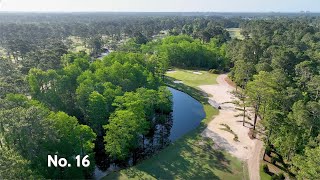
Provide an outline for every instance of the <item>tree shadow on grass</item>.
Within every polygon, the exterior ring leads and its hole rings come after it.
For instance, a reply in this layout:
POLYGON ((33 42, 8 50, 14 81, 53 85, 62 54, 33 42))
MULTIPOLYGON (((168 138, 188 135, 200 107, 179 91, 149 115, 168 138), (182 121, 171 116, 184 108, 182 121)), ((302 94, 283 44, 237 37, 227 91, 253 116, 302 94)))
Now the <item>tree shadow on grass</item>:
MULTIPOLYGON (((231 168, 231 162, 220 149, 214 149, 212 140, 198 135, 208 126, 202 122, 198 128, 182 138, 152 157, 129 169, 123 170, 119 173, 114 173, 110 176, 107 176, 106 179, 114 179, 120 177, 120 173, 131 179, 153 179, 151 178, 160 179, 227 179, 223 176, 239 177, 243 174, 237 174, 239 172, 233 172, 231 168)), ((165 79, 166 85, 175 89, 185 92, 206 106, 208 103, 208 95, 201 90, 182 84, 177 84, 173 82, 176 78, 166 77, 165 79)), ((242 169, 238 171, 242 173, 242 169)))
POLYGON ((157 179, 222 179, 216 175, 216 171, 221 171, 227 173, 232 173, 232 172, 229 166, 230 164, 230 160, 226 158, 223 152, 219 150, 214 149, 213 146, 212 141, 200 137, 195 139, 191 138, 184 139, 177 144, 170 147, 159 154, 153 157, 142 164, 140 164, 133 168, 126 171, 126 174, 129 179, 149 179, 143 175, 147 174, 157 179))
POLYGON ((214 141, 217 145, 217 148, 224 150, 227 150, 229 152, 235 152, 237 149, 230 144, 225 138, 214 132, 208 129, 205 129, 202 133, 203 136, 208 137, 214 141))

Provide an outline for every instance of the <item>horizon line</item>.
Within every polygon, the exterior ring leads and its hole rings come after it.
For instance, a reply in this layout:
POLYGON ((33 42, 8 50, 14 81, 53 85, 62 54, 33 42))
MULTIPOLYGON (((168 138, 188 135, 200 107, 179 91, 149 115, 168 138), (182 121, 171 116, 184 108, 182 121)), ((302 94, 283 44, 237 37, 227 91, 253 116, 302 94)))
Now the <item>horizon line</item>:
POLYGON ((50 10, 46 11, 42 10, 30 11, 19 11, 21 10, 15 11, 4 11, 0 10, 0 13, 320 13, 320 11, 314 12, 316 11, 308 11, 304 10, 298 11, 115 11, 104 11, 100 10, 94 11, 63 11, 50 10))

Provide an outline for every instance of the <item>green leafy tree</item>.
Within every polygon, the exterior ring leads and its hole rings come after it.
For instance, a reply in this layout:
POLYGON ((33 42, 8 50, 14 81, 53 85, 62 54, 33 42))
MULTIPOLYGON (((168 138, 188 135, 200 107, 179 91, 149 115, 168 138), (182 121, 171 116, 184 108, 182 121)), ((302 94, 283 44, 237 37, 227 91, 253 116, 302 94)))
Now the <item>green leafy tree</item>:
POLYGON ((262 108, 260 107, 263 106, 268 107, 268 104, 272 104, 273 102, 273 98, 278 96, 277 93, 277 88, 278 86, 276 82, 275 76, 271 73, 260 71, 258 75, 254 75, 253 81, 250 81, 247 85, 246 91, 250 101, 254 108, 254 125, 253 129, 255 129, 258 116, 262 108))
POLYGON ((43 177, 32 170, 31 165, 30 167, 30 162, 24 158, 22 156, 12 149, 7 148, 1 145, 0 150, 0 162, 1 166, 0 171, 0 178, 3 179, 21 179, 25 178, 32 179, 42 179, 43 177))
POLYGON ((102 126, 106 124, 108 115, 107 112, 107 105, 106 100, 103 95, 95 91, 89 95, 89 96, 88 108, 89 122, 91 126, 95 131, 97 134, 101 136, 103 132, 102 130, 102 126))
POLYGON ((310 94, 310 96, 314 101, 318 101, 320 98, 320 75, 316 75, 310 78, 312 79, 308 82, 307 83, 307 89, 310 94))
POLYGON ((129 157, 132 150, 138 147, 139 141, 139 136, 146 134, 149 124, 140 114, 137 114, 129 110, 119 110, 112 115, 109 120, 109 124, 104 126, 106 130, 106 135, 104 138, 106 144, 105 148, 107 152, 109 152, 111 156, 118 159, 123 160, 129 157))
POLYGON ((293 158, 293 163, 295 172, 296 172, 298 180, 299 179, 319 179, 320 177, 320 165, 319 167, 320 161, 320 146, 315 147, 317 148, 308 148, 306 149, 304 154, 302 155, 298 155, 293 158))

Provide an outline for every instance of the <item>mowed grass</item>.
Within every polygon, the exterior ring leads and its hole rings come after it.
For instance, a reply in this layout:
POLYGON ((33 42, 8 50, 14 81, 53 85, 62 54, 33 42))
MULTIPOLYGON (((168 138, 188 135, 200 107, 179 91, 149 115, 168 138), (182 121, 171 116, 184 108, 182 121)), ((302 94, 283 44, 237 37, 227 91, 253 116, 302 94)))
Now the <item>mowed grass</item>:
POLYGON ((166 72, 166 76, 171 77, 178 80, 183 81, 184 84, 192 87, 197 88, 197 86, 204 85, 209 85, 218 83, 216 81, 217 76, 216 74, 212 74, 206 71, 197 71, 187 70, 175 69, 174 71, 167 73, 166 72), (202 74, 196 74, 193 72, 197 72, 202 74))
POLYGON ((244 38, 243 34, 242 36, 240 32, 241 30, 241 28, 227 28, 226 30, 228 31, 232 39, 238 39, 243 40, 244 38))
POLYGON ((166 81, 167 85, 183 91, 187 93, 202 103, 206 114, 206 117, 198 128, 188 133, 157 154, 141 162, 133 167, 109 174, 103 179, 226 179, 230 180, 247 179, 247 174, 244 169, 241 161, 225 152, 213 148, 214 143, 211 139, 205 138, 200 135, 201 133, 214 116, 218 114, 218 110, 215 109, 207 103, 207 99, 203 93, 196 87, 199 85, 215 84, 217 75, 211 74, 201 70, 202 75, 195 74, 186 70, 176 70, 176 72, 167 74, 166 81), (176 84, 171 81, 179 80, 188 84, 176 84))
POLYGON ((153 157, 146 160, 131 168, 123 170, 117 173, 113 173, 105 177, 105 179, 226 179, 231 180, 242 179, 243 175, 242 168, 242 163, 236 159, 228 155, 221 151, 218 151, 212 148, 212 140, 202 138, 202 136, 191 133, 168 147, 153 157))
POLYGON ((260 179, 263 180, 271 180, 272 179, 271 176, 263 171, 263 166, 264 162, 261 162, 260 167, 260 179))

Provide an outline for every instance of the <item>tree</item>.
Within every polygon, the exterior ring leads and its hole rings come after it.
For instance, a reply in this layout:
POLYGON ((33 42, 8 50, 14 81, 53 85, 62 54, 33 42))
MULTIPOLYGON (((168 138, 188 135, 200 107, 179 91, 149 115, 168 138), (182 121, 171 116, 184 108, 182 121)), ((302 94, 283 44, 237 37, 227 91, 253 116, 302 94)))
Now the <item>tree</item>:
POLYGON ((249 115, 247 114, 248 110, 247 107, 251 106, 250 105, 247 101, 247 97, 248 98, 245 92, 246 91, 233 91, 232 94, 238 99, 231 102, 237 106, 237 107, 241 109, 242 113, 240 114, 239 115, 243 117, 242 123, 243 121, 243 126, 245 126, 246 120, 246 118, 251 119, 249 115))
POLYGON ((318 101, 320 98, 320 75, 316 75, 310 78, 312 79, 308 82, 307 83, 307 89, 310 94, 310 96, 314 101, 318 101))
POLYGON ((316 71, 316 64, 311 61, 303 61, 295 66, 296 78, 299 86, 304 90, 306 89, 307 82, 309 82, 312 77, 313 73, 314 75, 316 71))
POLYGON ((1 98, 5 97, 6 94, 13 93, 26 93, 28 90, 27 81, 26 83, 25 79, 21 73, 10 60, 0 58, 0 98, 3 97, 1 98))
POLYGON ((55 173, 52 173, 67 178, 76 178, 74 177, 82 178, 89 175, 93 172, 94 168, 94 155, 93 151, 94 147, 94 142, 96 135, 91 128, 85 125, 80 125, 75 117, 68 116, 68 115, 62 112, 58 112, 56 113, 52 113, 48 116, 47 120, 52 126, 54 128, 54 132, 57 132, 56 137, 58 141, 50 146, 48 147, 52 151, 56 151, 56 155, 57 154, 62 157, 65 157, 69 163, 76 164, 76 159, 74 158, 77 154, 83 157, 88 154, 90 162, 90 167, 83 167, 79 168, 73 165, 72 168, 64 169, 57 174, 57 171, 61 171, 55 168, 51 170, 55 173))
POLYGON ((255 130, 256 124, 258 117, 258 115, 262 105, 266 106, 270 103, 274 103, 272 101, 274 97, 277 97, 277 90, 276 92, 277 85, 275 77, 272 73, 261 71, 260 71, 258 75, 254 75, 253 81, 250 81, 247 85, 246 91, 249 98, 249 100, 252 104, 254 108, 254 125, 253 129, 255 130))
POLYGON ((238 60, 240 61, 236 61, 234 68, 232 70, 233 79, 236 84, 244 89, 249 80, 251 79, 254 72, 254 68, 251 63, 246 62, 242 60, 238 60))
POLYGON ((157 105, 157 109, 163 114, 163 113, 167 114, 171 112, 172 110, 172 95, 170 91, 165 87, 160 87, 158 91, 157 105))
MULTIPOLYGON (((0 130, 1 144, 0 148, 8 149, 14 151, 12 155, 17 156, 18 160, 21 165, 21 168, 28 166, 30 170, 26 175, 38 177, 37 175, 47 178, 68 178, 75 177, 82 178, 91 173, 95 164, 93 162, 90 167, 81 169, 74 167, 62 170, 61 168, 49 168, 46 161, 48 154, 56 154, 67 159, 69 163, 75 164, 74 156, 79 154, 82 155, 86 154, 93 158, 93 152, 95 135, 89 127, 84 125, 79 125, 77 119, 61 112, 52 112, 38 102, 34 101, 30 101, 25 97, 18 95, 10 95, 7 99, 6 108, 0 110, 0 130)), ((3 155, 10 160, 6 153, 3 155)), ((16 177, 13 173, 11 177, 16 177)))
POLYGON ((1 148, 0 146, 0 162, 2 167, 0 169, 0 178, 3 179, 21 179, 25 178, 34 179, 42 179, 43 177, 32 170, 29 161, 25 159, 15 151, 12 149, 7 148, 2 146, 1 148))
POLYGON ((130 151, 138 147, 138 141, 140 135, 146 135, 149 124, 143 117, 141 114, 137 114, 129 110, 118 110, 111 116, 109 120, 109 124, 104 126, 106 131, 106 135, 104 139, 106 143, 106 147, 105 148, 107 152, 109 152, 112 157, 122 160, 126 159, 130 155, 130 151))
POLYGON ((295 67, 296 64, 299 63, 299 60, 291 50, 286 50, 286 49, 282 51, 280 49, 277 54, 273 57, 271 65, 273 68, 274 69, 283 69, 286 73, 291 74, 293 74, 295 67))
POLYGON ((293 162, 294 168, 293 168, 295 171, 298 179, 319 179, 320 177, 320 165, 319 167, 320 161, 320 146, 315 147, 317 148, 307 148, 304 153, 303 155, 298 155, 293 158, 293 162))
POLYGON ((94 91, 89 95, 88 110, 89 122, 91 126, 97 134, 99 136, 101 136, 103 132, 102 126, 106 124, 107 122, 108 113, 107 112, 107 105, 106 100, 103 95, 95 91, 94 91))
POLYGON ((101 36, 97 35, 96 36, 90 37, 88 41, 88 46, 90 49, 92 56, 96 57, 101 51, 103 43, 102 44, 102 40, 101 36))
POLYGON ((140 44, 145 44, 149 41, 148 40, 141 32, 135 32, 133 36, 134 36, 134 42, 137 44, 142 45, 140 44))

